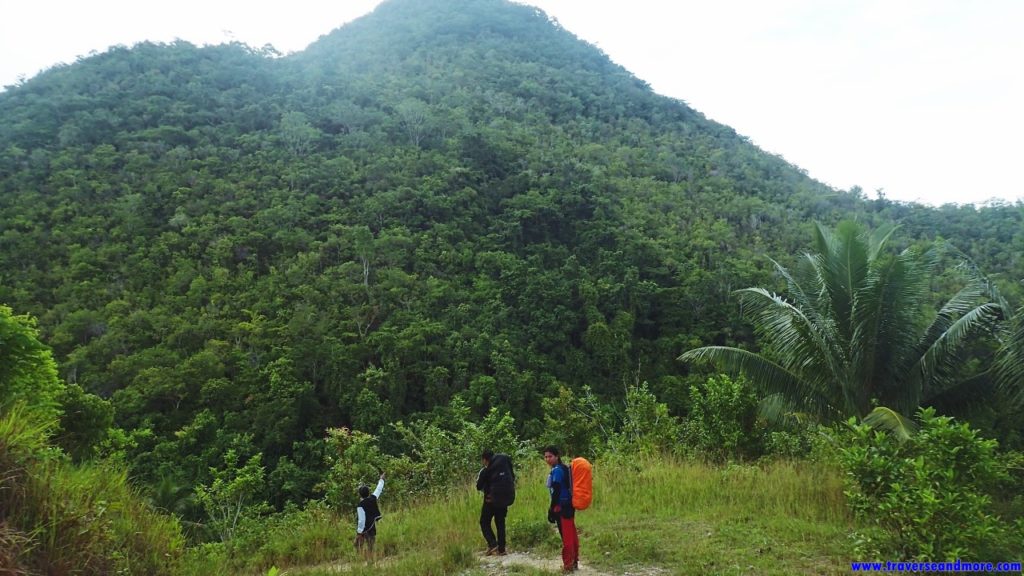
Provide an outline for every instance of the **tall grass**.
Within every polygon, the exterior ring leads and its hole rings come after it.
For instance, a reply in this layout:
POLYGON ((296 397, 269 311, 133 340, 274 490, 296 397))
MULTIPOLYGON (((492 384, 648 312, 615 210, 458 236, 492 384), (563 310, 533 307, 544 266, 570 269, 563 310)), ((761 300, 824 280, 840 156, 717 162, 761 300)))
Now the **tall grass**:
POLYGON ((13 409, 0 416, 0 543, 4 543, 4 552, 0 554, 0 572, 63 574, 170 574, 184 544, 178 524, 173 518, 159 514, 131 487, 123 470, 103 464, 72 465, 62 453, 46 444, 48 425, 22 409, 13 409))
MULTIPOLYGON (((679 574, 728 573, 736 567, 762 574, 841 573, 848 554, 844 545, 850 526, 839 476, 826 466, 805 462, 775 462, 754 466, 715 466, 697 462, 652 458, 612 465, 595 462, 594 505, 576 516, 582 539, 582 561, 614 573, 636 566, 658 566, 679 574)), ((287 568, 288 575, 331 574, 344 567, 345 573, 364 575, 403 574, 413 575, 460 574, 477 563, 477 554, 485 548, 478 526, 480 494, 464 485, 439 498, 421 500, 398 509, 389 506, 387 489, 380 502, 385 516, 378 526, 377 557, 368 563, 353 550, 354 511, 337 513, 318 506, 261 524, 263 531, 252 530, 238 542, 191 551, 184 574, 265 574, 269 567, 287 568)), ((516 504, 510 508, 508 523, 509 551, 530 550, 535 556, 550 557, 555 564, 559 545, 557 533, 545 520, 548 497, 544 482, 548 468, 537 460, 520 469, 516 504)))

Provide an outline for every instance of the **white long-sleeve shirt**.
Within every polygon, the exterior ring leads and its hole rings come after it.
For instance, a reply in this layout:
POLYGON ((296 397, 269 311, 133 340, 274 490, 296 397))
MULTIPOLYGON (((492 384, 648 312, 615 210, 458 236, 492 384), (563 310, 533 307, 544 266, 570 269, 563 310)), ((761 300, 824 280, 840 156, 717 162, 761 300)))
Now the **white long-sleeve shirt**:
MULTIPOLYGON (((362 507, 357 506, 357 534, 362 534, 365 528, 366 522, 366 517, 365 512, 362 507)), ((378 482, 373 494, 377 499, 381 496, 384 486, 384 480, 382 477, 378 482)))

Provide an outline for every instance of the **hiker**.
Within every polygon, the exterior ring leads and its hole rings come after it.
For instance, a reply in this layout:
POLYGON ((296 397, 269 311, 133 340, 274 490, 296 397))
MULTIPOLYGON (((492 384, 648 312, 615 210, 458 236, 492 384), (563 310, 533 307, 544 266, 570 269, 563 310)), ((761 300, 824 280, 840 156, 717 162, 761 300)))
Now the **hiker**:
POLYGON ((572 503, 572 481, 569 468, 561 461, 559 448, 553 446, 549 446, 544 449, 544 459, 551 468, 547 482, 551 497, 548 513, 548 521, 556 524, 563 544, 562 555, 563 573, 577 571, 579 563, 579 544, 578 535, 575 524, 575 510, 572 503))
POLYGON ((358 488, 358 493, 361 499, 357 507, 357 535, 354 543, 357 551, 365 550, 364 554, 368 557, 372 556, 375 542, 377 522, 382 516, 378 506, 378 500, 383 490, 385 481, 385 475, 382 471, 375 490, 371 495, 368 486, 363 485, 358 488))
POLYGON ((515 477, 511 458, 505 454, 496 454, 488 449, 481 454, 483 468, 479 471, 476 488, 484 494, 480 517, 480 527, 488 546, 486 555, 506 555, 506 519, 508 508, 515 500, 515 477), (497 532, 497 537, 491 527, 492 518, 497 532))

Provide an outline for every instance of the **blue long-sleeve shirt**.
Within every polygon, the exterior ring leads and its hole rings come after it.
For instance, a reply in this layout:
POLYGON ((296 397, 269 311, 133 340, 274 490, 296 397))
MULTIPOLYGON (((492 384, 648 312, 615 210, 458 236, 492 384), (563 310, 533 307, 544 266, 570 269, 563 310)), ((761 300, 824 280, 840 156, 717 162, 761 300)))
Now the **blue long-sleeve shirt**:
POLYGON ((571 506, 572 497, 571 490, 571 481, 568 469, 564 464, 557 464, 552 467, 547 480, 547 486, 551 495, 551 505, 571 506))

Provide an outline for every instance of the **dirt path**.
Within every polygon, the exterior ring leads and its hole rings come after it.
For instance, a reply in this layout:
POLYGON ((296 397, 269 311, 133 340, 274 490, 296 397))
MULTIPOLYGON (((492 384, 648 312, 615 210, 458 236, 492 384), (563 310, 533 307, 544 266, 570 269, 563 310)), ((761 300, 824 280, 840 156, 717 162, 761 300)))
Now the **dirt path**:
MULTIPOLYGON (((502 576, 509 573, 509 568, 516 566, 521 566, 533 568, 557 574, 561 572, 561 560, 557 556, 543 557, 527 552, 516 552, 501 556, 484 556, 481 560, 489 576, 502 576)), ((585 562, 581 562, 579 571, 572 573, 578 576, 656 576, 668 573, 661 569, 648 567, 636 567, 613 573, 605 572, 588 566, 585 562)))

